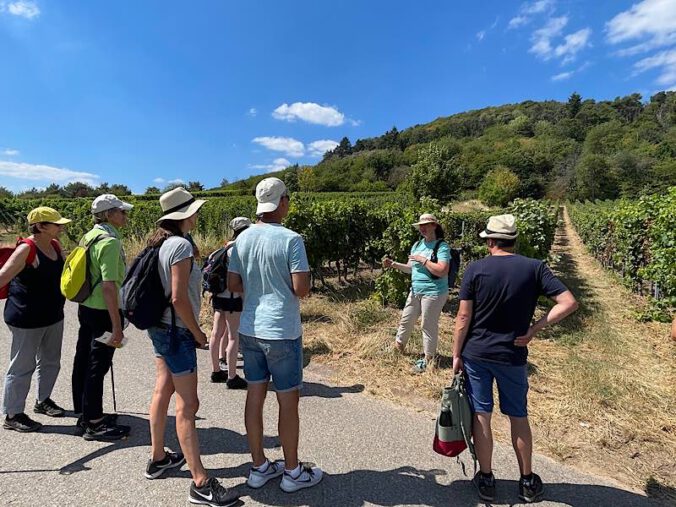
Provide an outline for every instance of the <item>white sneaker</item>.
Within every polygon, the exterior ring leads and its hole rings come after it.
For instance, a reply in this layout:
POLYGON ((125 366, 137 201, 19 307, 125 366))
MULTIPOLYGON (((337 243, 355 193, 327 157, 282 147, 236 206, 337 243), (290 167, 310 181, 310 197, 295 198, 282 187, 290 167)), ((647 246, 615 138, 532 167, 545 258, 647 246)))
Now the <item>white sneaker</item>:
POLYGON ((285 470, 279 487, 284 491, 288 493, 294 492, 304 488, 308 488, 316 485, 323 479, 323 471, 318 467, 312 467, 300 463, 301 468, 301 472, 297 478, 292 478, 291 474, 285 470))
POLYGON ((265 472, 261 472, 254 468, 251 468, 247 482, 248 486, 255 489, 261 488, 263 486, 271 479, 278 477, 284 473, 285 462, 282 460, 272 462, 268 462, 268 467, 265 472))

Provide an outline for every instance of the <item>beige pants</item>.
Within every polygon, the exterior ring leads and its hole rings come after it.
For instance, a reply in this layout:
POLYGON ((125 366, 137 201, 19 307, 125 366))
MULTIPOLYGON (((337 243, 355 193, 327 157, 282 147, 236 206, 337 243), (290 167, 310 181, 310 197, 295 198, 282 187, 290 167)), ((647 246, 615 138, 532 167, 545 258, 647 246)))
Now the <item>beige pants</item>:
POLYGON ((423 345, 425 356, 435 356, 438 342, 438 329, 440 314, 448 298, 448 294, 443 294, 435 296, 425 295, 414 295, 411 290, 404 307, 396 337, 397 342, 405 345, 410 337, 418 317, 422 314, 422 325, 423 345))

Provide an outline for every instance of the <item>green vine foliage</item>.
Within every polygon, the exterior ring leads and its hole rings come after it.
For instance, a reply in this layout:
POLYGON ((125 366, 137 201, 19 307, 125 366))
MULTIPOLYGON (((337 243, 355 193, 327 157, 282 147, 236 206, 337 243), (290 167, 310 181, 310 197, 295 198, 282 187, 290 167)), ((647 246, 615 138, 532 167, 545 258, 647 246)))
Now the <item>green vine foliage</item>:
POLYGON ((634 201, 621 200, 615 201, 576 203, 568 206, 571 219, 588 250, 606 267, 619 275, 627 287, 640 294, 648 296, 653 302, 646 318, 668 321, 676 305, 676 187, 671 187, 665 195, 646 196, 634 201))

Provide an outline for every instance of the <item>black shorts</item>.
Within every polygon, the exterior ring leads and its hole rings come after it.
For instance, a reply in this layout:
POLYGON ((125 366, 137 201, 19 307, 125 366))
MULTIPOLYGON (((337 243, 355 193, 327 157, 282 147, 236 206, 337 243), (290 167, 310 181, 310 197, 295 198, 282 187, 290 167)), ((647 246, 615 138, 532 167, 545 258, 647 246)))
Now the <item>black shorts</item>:
POLYGON ((215 311, 221 311, 233 313, 236 312, 242 312, 243 306, 243 301, 241 297, 220 297, 214 296, 212 299, 212 306, 215 311))

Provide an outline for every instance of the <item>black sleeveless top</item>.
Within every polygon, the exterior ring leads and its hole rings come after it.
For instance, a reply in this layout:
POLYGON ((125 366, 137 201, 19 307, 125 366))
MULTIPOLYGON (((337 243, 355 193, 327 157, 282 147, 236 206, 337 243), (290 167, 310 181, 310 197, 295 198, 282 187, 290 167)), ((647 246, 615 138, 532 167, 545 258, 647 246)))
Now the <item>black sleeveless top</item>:
POLYGON ((52 260, 36 247, 36 255, 39 260, 38 268, 28 265, 9 283, 9 292, 4 311, 4 319, 7 324, 14 327, 31 329, 50 326, 64 319, 64 307, 65 299, 60 290, 60 279, 64 264, 60 253, 56 260, 52 260))

